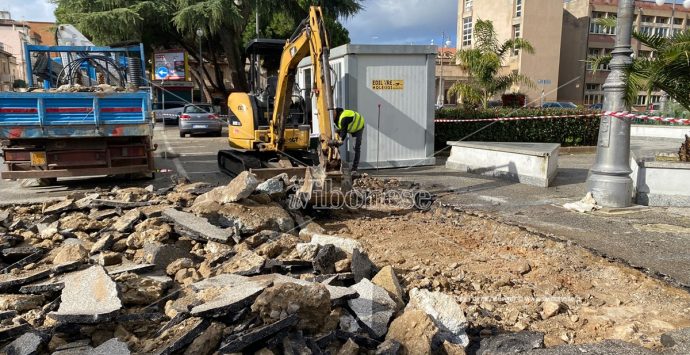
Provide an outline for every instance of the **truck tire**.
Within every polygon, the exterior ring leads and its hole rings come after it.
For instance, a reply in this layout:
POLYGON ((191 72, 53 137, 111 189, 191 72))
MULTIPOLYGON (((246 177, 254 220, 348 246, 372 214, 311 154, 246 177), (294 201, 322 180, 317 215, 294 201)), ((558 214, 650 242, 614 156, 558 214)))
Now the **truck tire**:
POLYGON ((180 132, 179 134, 181 138, 185 138, 186 135, 187 134, 181 131, 180 132))

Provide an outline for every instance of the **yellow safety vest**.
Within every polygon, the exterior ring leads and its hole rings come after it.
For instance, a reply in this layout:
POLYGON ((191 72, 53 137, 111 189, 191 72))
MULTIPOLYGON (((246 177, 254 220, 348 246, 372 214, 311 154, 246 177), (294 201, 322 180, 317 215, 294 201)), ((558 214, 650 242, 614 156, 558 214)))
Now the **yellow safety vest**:
POLYGON ((338 122, 338 130, 342 129, 342 121, 344 118, 355 117, 352 121, 347 127, 347 133, 355 133, 359 131, 364 128, 365 123, 363 117, 358 113, 354 111, 350 110, 344 110, 340 116, 338 122))

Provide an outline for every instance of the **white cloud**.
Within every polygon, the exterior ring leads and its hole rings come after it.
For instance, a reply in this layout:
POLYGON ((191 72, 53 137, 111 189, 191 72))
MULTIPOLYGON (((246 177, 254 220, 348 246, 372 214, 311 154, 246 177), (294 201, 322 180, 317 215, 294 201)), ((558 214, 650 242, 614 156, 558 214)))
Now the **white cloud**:
POLYGON ((0 6, 0 10, 10 11, 12 18, 16 20, 35 21, 42 21, 51 22, 55 21, 54 12, 56 5, 47 0, 5 0, 0 6))
POLYGON ((458 0, 370 0, 364 2, 364 9, 353 17, 345 20, 344 25, 349 31, 353 43, 360 44, 364 43, 387 44, 429 44, 433 38, 436 44, 441 43, 441 36, 443 32, 452 37, 452 42, 456 43, 457 10, 458 0))

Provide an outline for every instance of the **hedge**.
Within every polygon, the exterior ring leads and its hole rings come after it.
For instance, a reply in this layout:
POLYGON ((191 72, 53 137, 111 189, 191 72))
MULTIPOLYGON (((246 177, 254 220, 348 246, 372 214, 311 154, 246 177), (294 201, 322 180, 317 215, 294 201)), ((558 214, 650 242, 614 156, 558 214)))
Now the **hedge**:
MULTIPOLYGON (((582 109, 556 109, 524 108, 518 109, 499 108, 484 110, 452 109, 443 109, 436 111, 436 119, 452 119, 456 120, 469 119, 489 119, 499 117, 518 117, 564 115, 582 115, 584 117, 511 121, 499 121, 487 128, 476 133, 464 140, 471 141, 516 142, 532 142, 559 143, 563 146, 589 146, 596 145, 598 139, 599 125, 599 119, 585 116, 594 114, 594 111, 582 109)), ((436 122, 435 127, 436 131, 435 138, 436 150, 447 146, 446 142, 459 140, 484 127, 492 121, 487 120, 487 122, 449 123, 436 122)))

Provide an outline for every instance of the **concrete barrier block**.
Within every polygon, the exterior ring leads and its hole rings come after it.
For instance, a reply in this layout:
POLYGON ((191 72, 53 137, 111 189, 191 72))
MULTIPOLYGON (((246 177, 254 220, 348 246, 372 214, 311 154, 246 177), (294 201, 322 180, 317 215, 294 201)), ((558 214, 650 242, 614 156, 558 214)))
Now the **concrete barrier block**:
POLYGON ((446 168, 471 173, 503 178, 534 186, 548 187, 557 174, 560 144, 550 143, 519 143, 497 142, 447 142, 451 147, 451 153, 446 163, 446 168))

